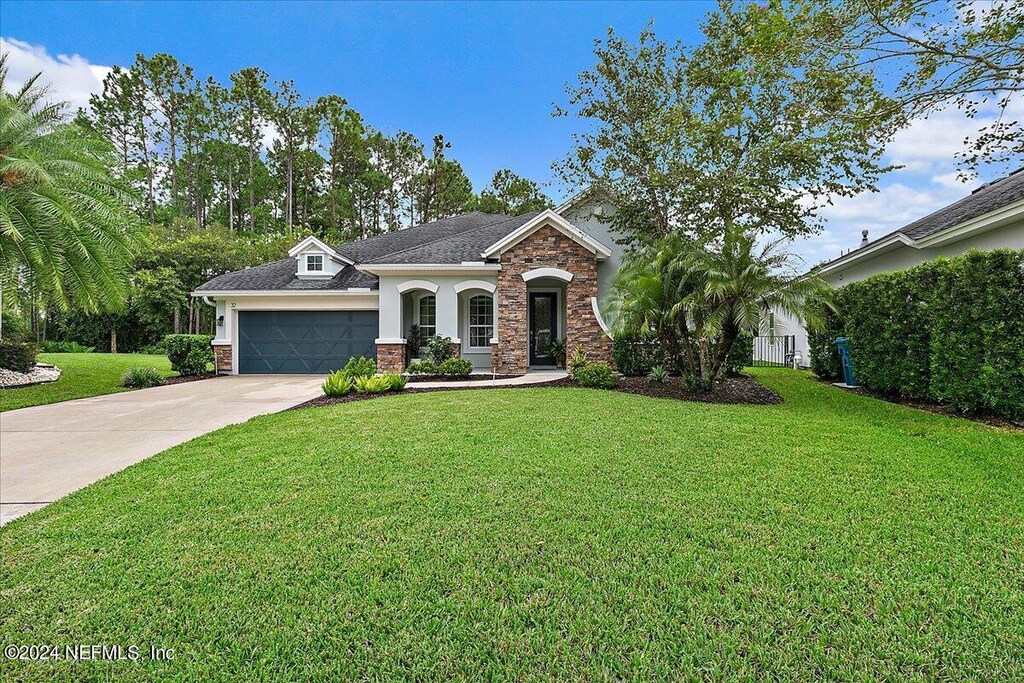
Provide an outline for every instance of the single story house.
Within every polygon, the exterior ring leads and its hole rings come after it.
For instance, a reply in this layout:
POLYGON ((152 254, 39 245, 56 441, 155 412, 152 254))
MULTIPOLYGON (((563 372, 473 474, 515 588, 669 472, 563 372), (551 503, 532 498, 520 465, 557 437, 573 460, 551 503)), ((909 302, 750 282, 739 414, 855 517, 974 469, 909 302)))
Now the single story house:
POLYGON ((581 344, 592 359, 610 361, 612 343, 598 303, 609 291, 622 254, 601 218, 611 207, 595 193, 585 192, 557 209, 512 216, 473 212, 336 246, 308 236, 294 246, 286 259, 215 277, 192 293, 216 307, 217 328, 213 343, 218 371, 233 373, 324 373, 339 368, 352 356, 375 357, 380 371, 401 371, 420 350, 407 348, 406 335, 414 324, 425 334, 451 337, 455 353, 471 361, 475 371, 520 374, 556 363, 549 347, 551 340, 565 337, 569 350, 581 344))
MULTIPOLYGON (((868 240, 868 231, 863 231, 860 245, 842 256, 817 266, 813 271, 837 288, 881 273, 906 269, 940 257, 954 257, 972 249, 984 251, 999 249, 1024 249, 1024 167, 1004 177, 977 188, 970 195, 874 240, 868 240)), ((799 353, 805 366, 809 363, 807 331, 800 322, 778 313, 775 322, 778 335, 794 335, 795 352, 799 353)))

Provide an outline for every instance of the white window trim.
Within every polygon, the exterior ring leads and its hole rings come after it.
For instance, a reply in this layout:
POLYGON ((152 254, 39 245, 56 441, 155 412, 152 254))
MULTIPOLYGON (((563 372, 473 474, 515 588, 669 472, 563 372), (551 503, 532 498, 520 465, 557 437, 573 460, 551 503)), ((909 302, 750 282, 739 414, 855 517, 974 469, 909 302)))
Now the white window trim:
POLYGON ((465 333, 465 341, 463 347, 463 352, 490 352, 490 344, 494 343, 495 325, 494 320, 496 307, 495 294, 478 291, 472 291, 464 295, 463 310, 463 325, 465 333), (470 300, 477 296, 489 296, 491 299, 492 307, 491 324, 490 322, 491 332, 487 346, 471 346, 472 337, 470 325, 470 300))
MULTIPOLYGON (((422 299, 427 296, 434 297, 435 303, 435 312, 434 335, 437 335, 437 299, 435 293, 428 291, 422 291, 413 295, 413 324, 417 325, 422 332, 422 326, 420 323, 420 304, 422 299)), ((414 352, 419 351, 416 348, 414 352)))
POLYGON ((316 273, 317 274, 321 274, 325 272, 326 262, 326 255, 321 252, 307 252, 303 255, 305 271, 310 274, 316 273), (320 257, 319 268, 310 268, 310 258, 320 257))

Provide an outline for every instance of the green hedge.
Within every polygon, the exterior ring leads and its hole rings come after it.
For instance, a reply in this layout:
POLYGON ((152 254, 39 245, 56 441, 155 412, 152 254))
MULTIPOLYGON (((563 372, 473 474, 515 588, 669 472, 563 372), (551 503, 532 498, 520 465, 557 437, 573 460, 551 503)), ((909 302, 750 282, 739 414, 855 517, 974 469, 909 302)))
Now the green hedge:
POLYGON ((633 334, 626 332, 621 332, 616 334, 612 342, 612 352, 615 365, 619 372, 626 376, 646 376, 653 367, 666 365, 664 349, 653 335, 633 334))
POLYGON ((856 379, 867 387, 904 397, 939 401, 965 413, 988 412, 1010 418, 1024 417, 1024 251, 1003 250, 988 252, 970 252, 958 258, 940 259, 907 270, 882 274, 842 287, 835 298, 839 313, 831 316, 827 330, 809 337, 811 368, 820 377, 832 379, 841 375, 834 340, 838 336, 849 336, 856 379))
POLYGON ((214 363, 214 355, 211 345, 212 335, 171 334, 165 336, 168 357, 173 370, 184 376, 202 374, 206 372, 208 364, 214 363))

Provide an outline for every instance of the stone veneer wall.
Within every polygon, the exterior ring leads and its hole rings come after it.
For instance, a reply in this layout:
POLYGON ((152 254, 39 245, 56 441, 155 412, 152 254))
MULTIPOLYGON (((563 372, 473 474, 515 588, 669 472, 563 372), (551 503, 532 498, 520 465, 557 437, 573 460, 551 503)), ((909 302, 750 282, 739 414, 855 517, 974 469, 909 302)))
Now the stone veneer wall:
POLYGON ((527 372, 529 360, 528 339, 528 305, 527 284, 521 277, 524 272, 543 267, 558 268, 573 273, 573 280, 566 285, 565 305, 567 349, 569 353, 578 345, 582 344, 591 360, 611 363, 611 340, 605 335, 593 313, 591 297, 597 296, 597 262, 594 254, 552 226, 545 226, 502 254, 500 259, 502 267, 497 276, 498 344, 492 348, 492 366, 498 374, 521 374, 527 372))
POLYGON ((377 353, 376 365, 379 372, 396 372, 400 373, 404 371, 406 367, 406 343, 381 343, 376 345, 377 353))
POLYGON ((226 372, 230 373, 233 369, 232 364, 233 359, 232 348, 230 345, 214 345, 213 350, 215 358, 215 368, 217 372, 226 372))

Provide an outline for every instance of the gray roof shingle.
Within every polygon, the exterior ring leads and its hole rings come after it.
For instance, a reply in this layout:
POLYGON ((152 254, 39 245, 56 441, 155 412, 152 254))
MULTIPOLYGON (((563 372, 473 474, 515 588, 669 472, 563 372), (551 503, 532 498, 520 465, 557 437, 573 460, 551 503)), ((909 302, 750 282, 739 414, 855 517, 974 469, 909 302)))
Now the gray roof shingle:
POLYGON ((980 187, 967 196, 903 227, 898 230, 912 239, 918 240, 991 212, 1024 198, 1024 167, 1002 178, 980 187))
POLYGON ((541 212, 537 211, 515 217, 501 216, 502 220, 488 223, 482 226, 396 252, 383 255, 368 263, 430 264, 461 263, 465 261, 483 261, 482 253, 485 249, 522 226, 541 212))
MULTIPOLYGON (((517 229, 540 212, 514 217, 498 214, 473 212, 349 243, 334 248, 343 256, 357 263, 454 263, 482 260, 481 253, 492 244, 517 229)), ((206 282, 196 291, 345 290, 352 287, 378 289, 378 277, 358 270, 353 266, 347 266, 331 279, 298 279, 296 258, 286 258, 281 260, 221 275, 206 282)))

